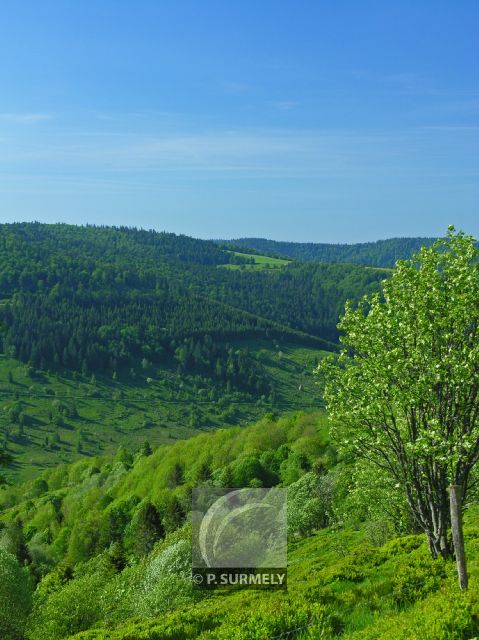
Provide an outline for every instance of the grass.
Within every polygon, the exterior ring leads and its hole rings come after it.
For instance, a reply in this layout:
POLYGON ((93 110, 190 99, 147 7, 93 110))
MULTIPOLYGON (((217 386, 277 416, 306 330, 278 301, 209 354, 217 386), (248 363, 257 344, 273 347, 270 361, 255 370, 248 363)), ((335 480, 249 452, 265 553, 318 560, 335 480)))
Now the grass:
POLYGON ((252 259, 255 261, 251 264, 232 264, 220 265, 218 267, 236 270, 240 269, 251 270, 260 270, 281 268, 291 263, 290 259, 275 258, 269 256, 244 253, 233 251, 227 251, 236 256, 244 258, 252 259))
POLYGON ((277 391, 273 403, 265 399, 255 399, 248 394, 218 390, 212 380, 196 376, 177 376, 173 362, 161 367, 136 368, 134 372, 119 372, 117 380, 99 375, 94 383, 88 378, 66 372, 29 374, 26 366, 14 359, 0 355, 0 446, 8 433, 7 453, 13 456, 13 462, 3 472, 12 480, 23 480, 33 477, 46 468, 73 461, 83 456, 95 456, 115 450, 121 443, 135 451, 146 439, 154 446, 190 437, 200 431, 253 422, 269 411, 281 413, 299 409, 317 408, 321 402, 312 374, 315 363, 325 352, 292 344, 279 344, 274 341, 234 342, 238 348, 248 348, 263 364, 274 382, 277 391), (23 428, 12 419, 11 410, 18 405, 25 419, 23 428), (79 416, 67 415, 73 401, 79 416))

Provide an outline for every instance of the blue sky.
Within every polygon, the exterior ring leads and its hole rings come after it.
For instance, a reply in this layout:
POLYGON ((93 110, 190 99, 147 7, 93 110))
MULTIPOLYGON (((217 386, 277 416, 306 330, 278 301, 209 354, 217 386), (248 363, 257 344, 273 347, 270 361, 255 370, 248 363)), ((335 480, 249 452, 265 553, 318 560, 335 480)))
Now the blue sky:
POLYGON ((169 230, 199 237, 258 236, 295 241, 354 242, 395 236, 440 235, 450 223, 479 236, 479 2, 434 0, 390 2, 255 0, 230 1, 102 0, 0 2, 0 220, 119 224, 169 230))

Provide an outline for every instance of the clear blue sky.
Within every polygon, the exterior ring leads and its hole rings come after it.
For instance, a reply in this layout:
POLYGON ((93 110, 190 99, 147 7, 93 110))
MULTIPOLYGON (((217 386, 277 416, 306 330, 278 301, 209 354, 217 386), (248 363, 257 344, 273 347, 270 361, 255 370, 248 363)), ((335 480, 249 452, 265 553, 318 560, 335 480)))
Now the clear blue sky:
POLYGON ((475 0, 328 1, 250 0, 235 1, 97 0, 0 2, 0 221, 29 220, 135 225, 204 237, 258 236, 303 241, 359 241, 397 236, 442 234, 449 223, 479 236, 479 3, 475 0))

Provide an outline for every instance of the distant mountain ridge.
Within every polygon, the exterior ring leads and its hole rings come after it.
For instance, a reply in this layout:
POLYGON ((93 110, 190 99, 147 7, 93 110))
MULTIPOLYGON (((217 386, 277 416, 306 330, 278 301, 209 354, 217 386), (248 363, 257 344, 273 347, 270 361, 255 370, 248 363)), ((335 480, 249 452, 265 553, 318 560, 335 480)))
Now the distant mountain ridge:
POLYGON ((371 242, 348 244, 314 243, 305 243, 269 240, 262 238, 244 238, 214 241, 220 245, 252 250, 260 253, 289 258, 303 262, 350 263, 378 267, 393 267, 396 261, 400 259, 408 259, 423 246, 429 246, 437 239, 429 237, 411 237, 409 238, 393 238, 371 242))

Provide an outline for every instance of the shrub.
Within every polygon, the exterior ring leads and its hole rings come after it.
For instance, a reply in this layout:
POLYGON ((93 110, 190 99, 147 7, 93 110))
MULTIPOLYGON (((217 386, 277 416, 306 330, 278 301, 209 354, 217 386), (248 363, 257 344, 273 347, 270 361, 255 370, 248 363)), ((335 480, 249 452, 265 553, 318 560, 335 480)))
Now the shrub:
POLYGON ((167 548, 152 560, 146 570, 144 587, 147 589, 154 585, 161 578, 173 575, 186 579, 191 575, 191 553, 192 555, 191 543, 185 540, 180 540, 167 548))
POLYGON ((297 534, 302 536, 310 535, 316 529, 326 526, 327 522, 327 512, 330 502, 330 498, 328 494, 328 488, 323 478, 319 478, 316 474, 310 472, 306 474, 288 488, 288 532, 293 535, 297 534))
POLYGON ((446 575, 446 567, 442 560, 433 560, 428 557, 422 557, 413 563, 400 567, 395 576, 393 582, 394 587, 393 592, 393 596, 396 603, 400 605, 410 604, 424 597, 429 593, 438 589, 446 575))
POLYGON ((306 603, 296 600, 281 601, 280 598, 260 603, 253 611, 248 610, 240 614, 235 614, 226 618, 224 623, 218 631, 211 636, 220 640, 269 640, 272 636, 296 632, 297 637, 299 629, 303 630, 302 638, 319 638, 324 637, 332 631, 328 614, 325 605, 314 603, 306 603))
POLYGON ((34 599, 34 611, 29 624, 29 637, 33 640, 60 640, 80 631, 88 629, 101 617, 101 611, 98 605, 100 594, 104 586, 104 578, 100 573, 79 577, 66 583, 62 588, 48 595, 39 592, 34 599))
POLYGON ((0 637, 4 640, 21 640, 24 636, 24 630, 28 614, 31 608, 31 602, 32 588, 30 579, 26 568, 21 568, 14 556, 5 551, 0 548, 0 637))
POLYGON ((406 554, 410 553, 421 546, 424 542, 425 539, 423 535, 412 535, 393 539, 383 545, 382 550, 389 556, 394 556, 406 553, 406 554))
POLYGON ((351 640, 471 640, 479 634, 479 605, 477 591, 472 585, 470 592, 464 593, 459 591, 455 577, 453 582, 444 585, 442 589, 418 602, 409 609, 400 613, 383 616, 382 619, 375 618, 373 623, 361 631, 353 634, 351 640))

